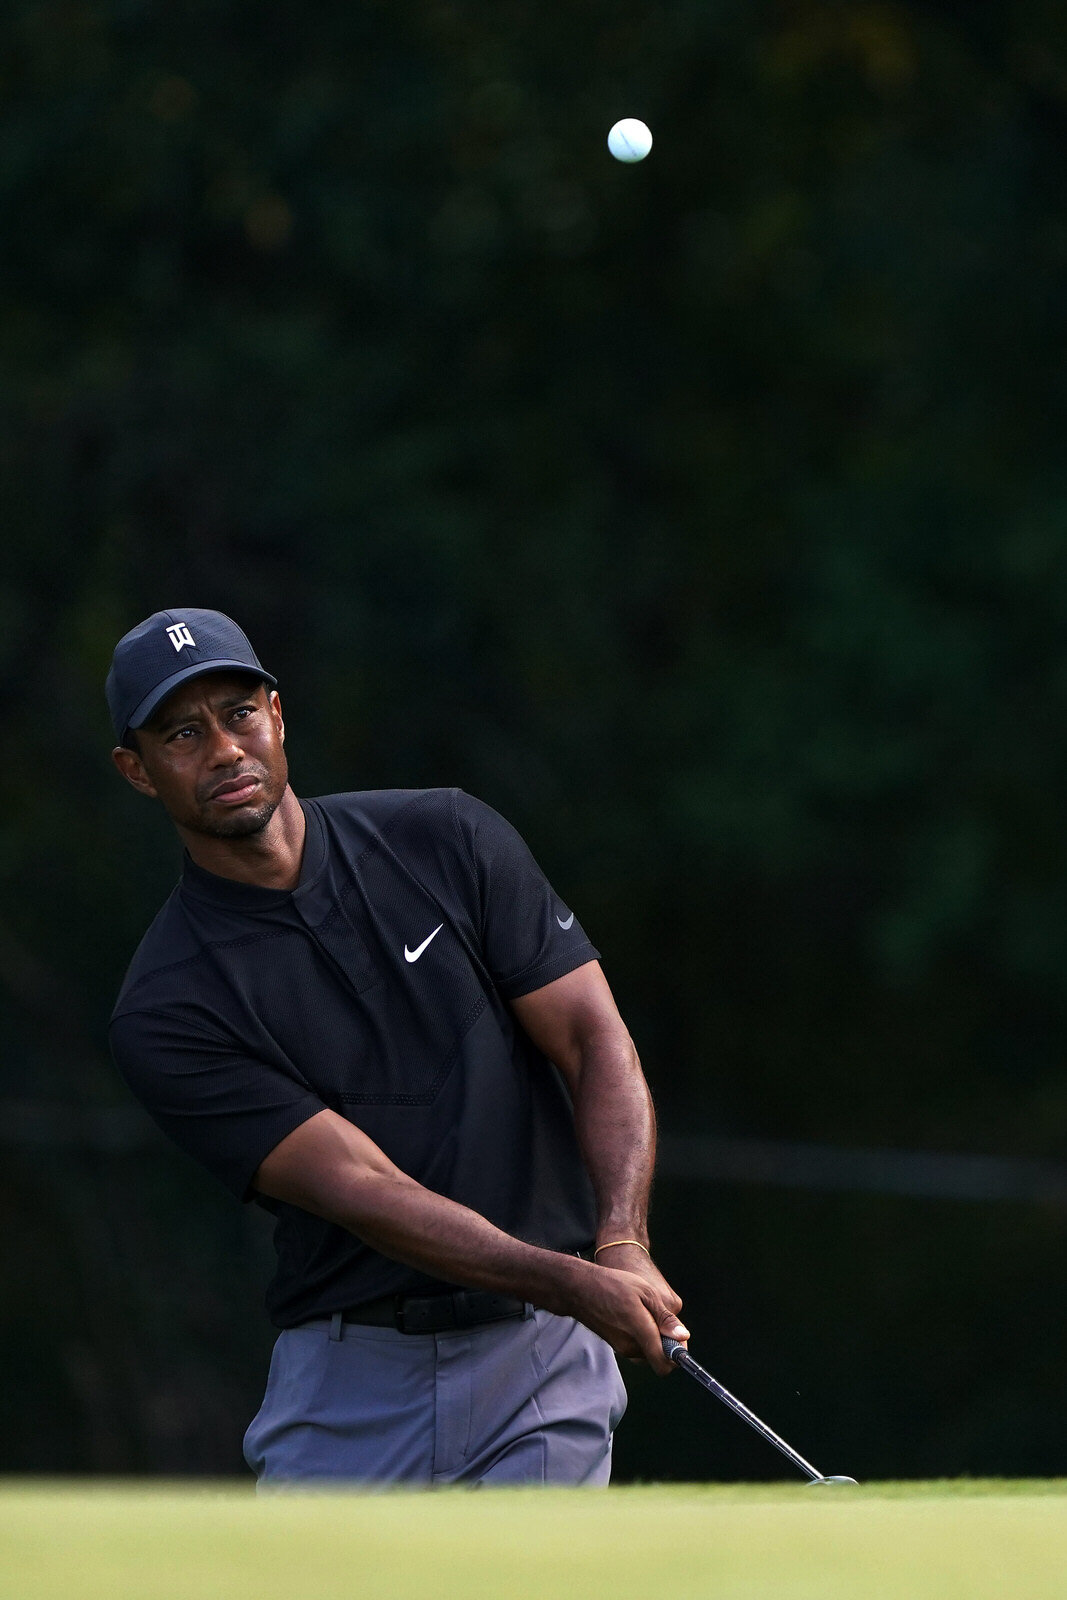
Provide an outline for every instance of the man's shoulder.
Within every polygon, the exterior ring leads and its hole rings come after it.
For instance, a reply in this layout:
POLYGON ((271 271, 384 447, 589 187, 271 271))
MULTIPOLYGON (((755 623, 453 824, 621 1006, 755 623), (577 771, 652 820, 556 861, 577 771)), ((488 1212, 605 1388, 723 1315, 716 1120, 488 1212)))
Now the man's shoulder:
POLYGON ((390 845, 462 844, 477 827, 480 814, 493 814, 479 801, 455 786, 415 789, 391 789, 356 791, 315 797, 310 803, 319 808, 328 825, 340 836, 354 843, 380 838, 390 845))
POLYGON ((485 802, 456 786, 413 789, 387 789, 354 791, 314 797, 310 803, 320 808, 327 817, 359 821, 382 833, 400 824, 424 828, 475 828, 489 820, 503 821, 499 814, 485 802))
POLYGON ((134 991, 143 991, 149 980, 156 979, 164 983, 174 974, 174 983, 180 983, 178 974, 183 966, 197 957, 200 951, 200 942, 195 935, 182 908, 180 886, 176 886, 142 937, 128 968, 112 1014, 117 1016, 127 1005, 134 991))
POLYGON ((451 787, 440 788, 359 790, 314 797, 310 803, 320 808, 330 818, 359 820, 381 830, 408 814, 444 821, 451 820, 460 791, 451 787))
POLYGON ((402 861, 408 870, 423 871, 457 889, 477 879, 481 857, 494 848, 500 836, 518 837, 508 823, 489 806, 456 786, 418 789, 362 791, 318 797, 311 803, 319 808, 334 848, 352 862, 370 862, 370 853, 381 847, 387 857, 402 861))

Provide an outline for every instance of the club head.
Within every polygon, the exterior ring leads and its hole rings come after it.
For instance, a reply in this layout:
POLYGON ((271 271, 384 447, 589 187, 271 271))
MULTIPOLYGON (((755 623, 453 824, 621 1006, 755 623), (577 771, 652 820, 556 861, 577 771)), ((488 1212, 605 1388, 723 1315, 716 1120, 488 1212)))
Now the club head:
POLYGON ((857 1486, 857 1480, 847 1476, 826 1476, 811 1480, 811 1486, 838 1485, 848 1485, 857 1486))

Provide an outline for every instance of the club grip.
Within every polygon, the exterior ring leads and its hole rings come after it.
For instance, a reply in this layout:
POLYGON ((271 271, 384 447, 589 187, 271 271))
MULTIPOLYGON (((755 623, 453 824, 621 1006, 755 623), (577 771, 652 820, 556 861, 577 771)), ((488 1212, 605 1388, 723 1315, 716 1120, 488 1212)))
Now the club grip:
POLYGON ((666 1336, 662 1336, 662 1343, 664 1354, 669 1360, 676 1361, 678 1352, 685 1353, 685 1347, 683 1343, 666 1336))

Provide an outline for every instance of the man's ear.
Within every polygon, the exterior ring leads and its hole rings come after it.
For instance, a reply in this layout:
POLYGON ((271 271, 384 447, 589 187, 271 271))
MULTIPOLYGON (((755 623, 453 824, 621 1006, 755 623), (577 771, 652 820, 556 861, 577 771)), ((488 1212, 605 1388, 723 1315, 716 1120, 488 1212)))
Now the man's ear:
POLYGON ((148 775, 141 757, 139 753, 125 746, 115 746, 111 753, 112 760, 119 772, 134 789, 149 798, 157 798, 157 792, 148 775))
POLYGON ((280 698, 276 690, 270 690, 268 698, 268 704, 278 730, 280 742, 284 743, 285 731, 280 698))

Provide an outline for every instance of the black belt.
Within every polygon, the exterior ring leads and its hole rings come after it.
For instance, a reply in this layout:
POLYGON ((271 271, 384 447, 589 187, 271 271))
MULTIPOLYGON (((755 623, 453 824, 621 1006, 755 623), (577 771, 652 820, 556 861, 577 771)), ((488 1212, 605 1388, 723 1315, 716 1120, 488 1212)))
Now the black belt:
POLYGON ((465 1328, 525 1316, 525 1303, 517 1299, 484 1291, 458 1290, 453 1292, 426 1296, 404 1295, 387 1296, 341 1312, 342 1322, 366 1326, 393 1327, 406 1334, 429 1334, 465 1328))

